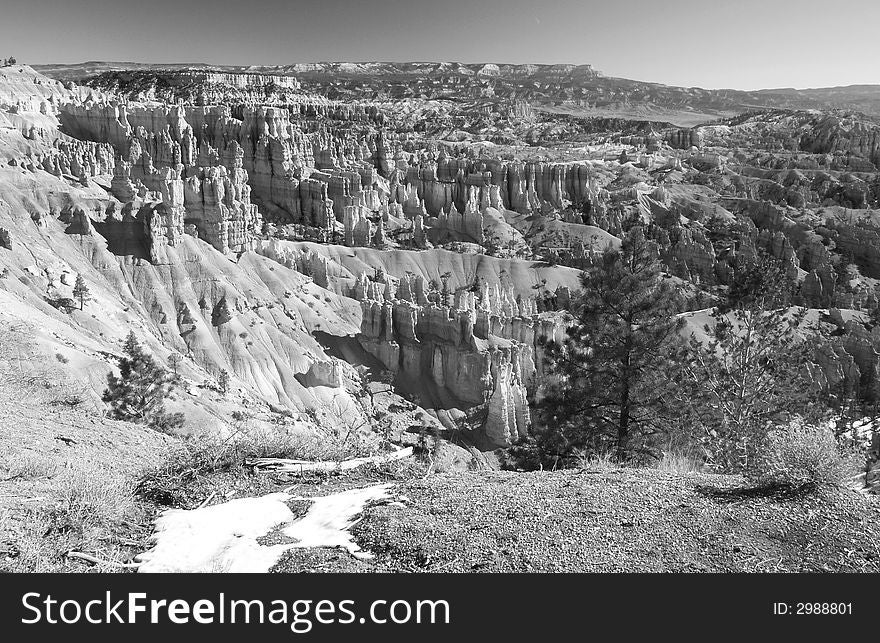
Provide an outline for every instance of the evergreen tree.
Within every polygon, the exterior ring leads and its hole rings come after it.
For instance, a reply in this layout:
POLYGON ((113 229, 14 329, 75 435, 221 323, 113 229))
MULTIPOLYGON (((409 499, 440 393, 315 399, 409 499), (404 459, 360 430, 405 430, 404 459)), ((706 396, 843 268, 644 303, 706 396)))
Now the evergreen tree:
POLYGON ((172 370, 175 379, 179 378, 179 370, 182 363, 182 356, 178 353, 171 353, 168 358, 168 363, 172 370))
POLYGON ((124 345, 124 355, 119 364, 120 373, 118 377, 112 373, 108 373, 108 388, 104 391, 103 400, 111 405, 113 417, 134 422, 148 424, 166 429, 178 427, 184 422, 182 414, 166 414, 164 403, 172 389, 172 378, 165 369, 161 367, 151 355, 145 352, 133 332, 129 332, 124 345))
POLYGON ((222 395, 226 396, 228 394, 230 382, 230 374, 224 368, 220 373, 218 377, 218 382, 222 395))
POLYGON ((810 421, 820 420, 824 409, 820 404, 820 392, 812 375, 814 367, 811 359, 820 337, 806 322, 807 310, 803 308, 764 310, 750 297, 749 302, 727 313, 714 312, 714 325, 706 325, 706 338, 692 336, 677 376, 680 385, 676 392, 682 412, 690 415, 690 423, 702 434, 696 437, 704 443, 710 462, 724 472, 746 472, 753 463, 770 429, 800 416, 810 421))
POLYGON ((72 293, 74 298, 79 301, 80 306, 80 310, 83 310, 85 302, 91 300, 91 293, 84 279, 81 274, 78 274, 76 278, 72 293))
POLYGON ((755 260, 737 267, 728 291, 728 298, 726 304, 720 307, 722 312, 737 308, 773 309, 788 306, 792 303, 798 286, 796 280, 790 276, 783 261, 772 256, 763 249, 758 249, 755 260))
POLYGON ((594 267, 582 274, 583 295, 576 308, 576 323, 568 329, 568 338, 560 344, 551 342, 546 345, 548 368, 553 381, 539 407, 543 427, 535 431, 539 447, 547 455, 565 458, 575 451, 602 452, 612 451, 618 461, 626 461, 652 451, 657 439, 668 427, 666 405, 668 382, 665 375, 669 368, 669 357, 681 343, 679 332, 684 323, 676 315, 680 310, 681 298, 673 282, 662 273, 656 244, 646 239, 640 226, 630 229, 619 250, 607 249, 594 267))

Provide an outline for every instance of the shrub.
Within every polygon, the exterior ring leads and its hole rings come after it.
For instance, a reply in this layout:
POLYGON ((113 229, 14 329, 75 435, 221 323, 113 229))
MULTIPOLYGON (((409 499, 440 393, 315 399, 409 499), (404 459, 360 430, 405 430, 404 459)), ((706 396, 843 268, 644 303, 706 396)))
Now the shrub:
POLYGON ((542 469, 544 464, 542 450, 537 440, 533 436, 528 436, 517 440, 503 452, 502 461, 503 468, 511 470, 515 470, 534 471, 542 469))
POLYGON ((53 406, 65 406, 73 408, 79 406, 85 402, 83 397, 74 393, 75 394, 66 395, 50 401, 49 404, 53 406))
POLYGON ((235 422, 245 422, 252 418, 249 413, 242 411, 236 410, 232 412, 231 417, 235 422))
POLYGON ((185 423, 185 415, 182 413, 167 413, 163 412, 154 415, 150 420, 148 424, 149 427, 159 432, 170 435, 174 435, 182 428, 185 423))
POLYGON ((746 477, 760 486, 794 489, 814 489, 827 484, 840 484, 853 473, 857 466, 854 455, 842 452, 831 430, 825 427, 794 421, 788 425, 777 428, 768 432, 763 448, 746 472, 746 477))

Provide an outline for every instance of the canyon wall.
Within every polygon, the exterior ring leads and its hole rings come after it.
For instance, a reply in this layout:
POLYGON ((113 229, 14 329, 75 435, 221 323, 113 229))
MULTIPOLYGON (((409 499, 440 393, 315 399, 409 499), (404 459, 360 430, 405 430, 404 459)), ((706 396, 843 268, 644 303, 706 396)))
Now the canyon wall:
POLYGON ((506 446, 527 434, 530 423, 529 401, 539 394, 539 384, 546 381, 540 339, 560 339, 565 330, 561 317, 546 313, 539 314, 534 299, 515 299, 509 290, 485 284, 477 292, 459 291, 452 295, 432 293, 422 277, 408 277, 398 281, 375 282, 365 274, 358 278, 351 295, 362 304, 362 325, 358 339, 362 346, 401 378, 417 381, 428 380, 466 406, 483 406, 487 412, 482 431, 485 446, 492 448, 506 446))

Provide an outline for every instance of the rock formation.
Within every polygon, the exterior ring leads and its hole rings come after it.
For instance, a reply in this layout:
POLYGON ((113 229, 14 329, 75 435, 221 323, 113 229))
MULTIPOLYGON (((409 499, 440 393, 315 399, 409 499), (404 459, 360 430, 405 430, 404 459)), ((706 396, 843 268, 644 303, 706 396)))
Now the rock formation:
POLYGON ((361 301, 363 320, 358 338, 362 346, 400 377, 416 380, 430 379, 434 386, 470 406, 483 405, 488 410, 483 429, 484 440, 491 446, 504 446, 526 435, 530 423, 529 402, 536 395, 543 370, 540 345, 540 338, 560 338, 563 322, 551 314, 538 315, 536 301, 514 299, 510 291, 486 284, 479 292, 457 291, 452 301, 441 293, 434 293, 429 300, 429 287, 421 277, 403 279, 396 287, 390 282, 376 283, 364 274, 359 277, 353 295, 361 301))

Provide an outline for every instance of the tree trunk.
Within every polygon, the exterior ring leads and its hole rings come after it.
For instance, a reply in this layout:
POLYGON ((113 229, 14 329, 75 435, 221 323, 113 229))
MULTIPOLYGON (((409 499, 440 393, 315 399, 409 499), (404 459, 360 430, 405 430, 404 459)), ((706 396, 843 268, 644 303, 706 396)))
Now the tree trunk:
POLYGON ((628 382, 625 382, 621 398, 621 404, 617 432, 617 442, 616 457, 617 461, 622 463, 627 459, 629 430, 629 389, 628 382))
POLYGON ((627 336, 627 340, 624 347, 624 353, 622 361, 620 407, 617 430, 616 460, 621 463, 627 460, 630 416, 630 401, 631 355, 632 349, 631 334, 632 324, 630 320, 629 324, 630 332, 627 336))

